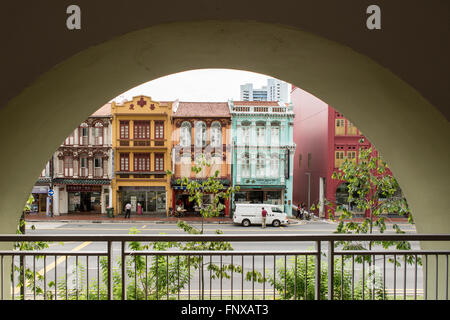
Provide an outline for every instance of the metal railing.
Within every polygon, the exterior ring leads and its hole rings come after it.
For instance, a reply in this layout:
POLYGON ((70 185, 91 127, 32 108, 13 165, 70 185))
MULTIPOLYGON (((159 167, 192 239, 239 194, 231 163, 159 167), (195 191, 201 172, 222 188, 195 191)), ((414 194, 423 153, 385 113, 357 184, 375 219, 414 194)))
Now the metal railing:
POLYGON ((0 242, 3 246, 23 242, 47 241, 55 244, 50 248, 36 251, 0 250, 0 265, 1 299, 48 299, 57 300, 76 299, 150 299, 181 300, 223 299, 227 300, 286 299, 304 300, 335 299, 349 300, 448 299, 449 277, 448 258, 450 250, 381 250, 380 245, 372 250, 343 250, 339 244, 344 241, 358 242, 399 241, 450 243, 450 235, 413 235, 409 234, 385 235, 222 235, 132 235, 0 235, 0 242), (286 250, 198 250, 198 246, 185 246, 189 244, 205 244, 213 242, 217 244, 230 243, 255 243, 286 242, 286 250), (56 248, 61 242, 87 242, 91 245, 100 246, 99 250, 79 251, 56 248), (314 246, 305 250, 287 250, 306 245, 314 246))

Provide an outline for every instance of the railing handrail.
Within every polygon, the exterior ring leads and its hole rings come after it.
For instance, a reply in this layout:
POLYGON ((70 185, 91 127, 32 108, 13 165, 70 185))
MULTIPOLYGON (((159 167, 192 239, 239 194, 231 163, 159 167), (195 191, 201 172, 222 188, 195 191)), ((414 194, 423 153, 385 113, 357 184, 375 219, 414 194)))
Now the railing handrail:
POLYGON ((200 235, 180 234, 149 235, 135 234, 120 235, 102 234, 93 234, 89 235, 83 234, 44 234, 34 235, 0 234, 0 242, 29 241, 105 241, 165 241, 165 242, 178 241, 182 242, 187 241, 226 241, 243 242, 247 241, 251 242, 268 241, 362 241, 450 241, 450 234, 330 234, 326 235, 322 234, 292 234, 274 235, 270 234, 258 235, 204 234, 200 235))

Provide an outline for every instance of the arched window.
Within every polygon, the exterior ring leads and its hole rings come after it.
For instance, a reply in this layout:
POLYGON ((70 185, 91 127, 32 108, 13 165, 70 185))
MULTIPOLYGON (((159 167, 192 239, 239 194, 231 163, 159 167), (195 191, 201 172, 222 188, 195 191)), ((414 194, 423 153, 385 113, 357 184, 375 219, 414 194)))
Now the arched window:
POLYGON ((242 145, 249 145, 250 141, 250 122, 246 121, 241 123, 241 133, 242 133, 241 137, 242 145))
POLYGON ((102 145, 103 143, 103 124, 100 122, 96 122, 93 129, 94 140, 94 144, 97 145, 102 145))
POLYGON ((250 158, 248 153, 245 153, 242 158, 241 175, 243 177, 250 177, 250 158))
POLYGON ((222 142, 222 137, 221 126, 220 122, 216 121, 214 121, 211 126, 211 146, 215 148, 217 148, 221 146, 222 142))
POLYGON ((89 143, 89 127, 87 123, 83 123, 80 125, 79 132, 79 144, 82 145, 88 145, 89 143))
POLYGON ((265 162, 266 160, 264 154, 262 153, 258 153, 256 159, 256 173, 257 177, 264 177, 265 175, 265 167, 266 169, 265 162))
POLYGON ((277 177, 279 174, 279 154, 278 154, 275 153, 271 155, 271 176, 273 177, 277 177))
POLYGON ((190 122, 186 121, 181 124, 180 135, 180 143, 181 147, 189 147, 191 144, 191 126, 190 122))
POLYGON ((256 125, 256 134, 257 144, 260 145, 266 145, 265 136, 266 127, 264 122, 257 122, 256 125))
POLYGON ((201 121, 197 121, 195 125, 195 146, 198 147, 205 147, 206 145, 207 138, 206 135, 206 126, 205 122, 201 121))
POLYGON ((273 122, 271 125, 271 145, 274 146, 279 146, 280 142, 279 143, 280 137, 280 126, 279 122, 273 122))

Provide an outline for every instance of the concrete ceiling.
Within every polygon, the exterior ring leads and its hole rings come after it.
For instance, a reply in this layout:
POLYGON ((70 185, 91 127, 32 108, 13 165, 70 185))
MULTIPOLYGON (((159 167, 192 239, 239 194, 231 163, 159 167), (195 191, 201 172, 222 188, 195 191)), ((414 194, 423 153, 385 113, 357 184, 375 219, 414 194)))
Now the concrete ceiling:
POLYGON ((88 0, 68 1, 64 0, 30 1, 19 0, 1 4, 0 31, 2 42, 0 53, 0 62, 2 77, 0 84, 0 108, 43 74, 63 61, 87 48, 107 41, 124 34, 158 24, 177 21, 214 20, 246 20, 281 24, 308 31, 347 46, 365 55, 390 70, 417 90, 446 117, 450 120, 449 65, 449 13, 450 1, 374 0, 314 0, 243 1, 235 0, 189 0, 155 1, 133 0, 116 2, 103 0, 92 1, 88 0), (66 7, 75 3, 81 7, 82 30, 69 31, 66 27, 66 7), (366 25, 366 7, 375 3, 381 7, 381 30, 367 30, 366 25))

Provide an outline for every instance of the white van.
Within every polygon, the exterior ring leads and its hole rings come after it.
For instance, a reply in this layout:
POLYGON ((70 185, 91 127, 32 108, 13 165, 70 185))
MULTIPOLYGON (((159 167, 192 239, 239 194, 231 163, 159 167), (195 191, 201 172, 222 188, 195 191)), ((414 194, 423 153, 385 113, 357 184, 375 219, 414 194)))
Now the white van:
POLYGON ((234 214, 233 222, 237 224, 241 224, 246 227, 250 226, 252 224, 262 224, 262 217, 261 213, 263 208, 267 211, 266 222, 267 225, 271 224, 275 227, 278 227, 282 224, 288 224, 289 222, 287 216, 280 207, 280 206, 268 204, 241 204, 237 203, 236 208, 234 214))

